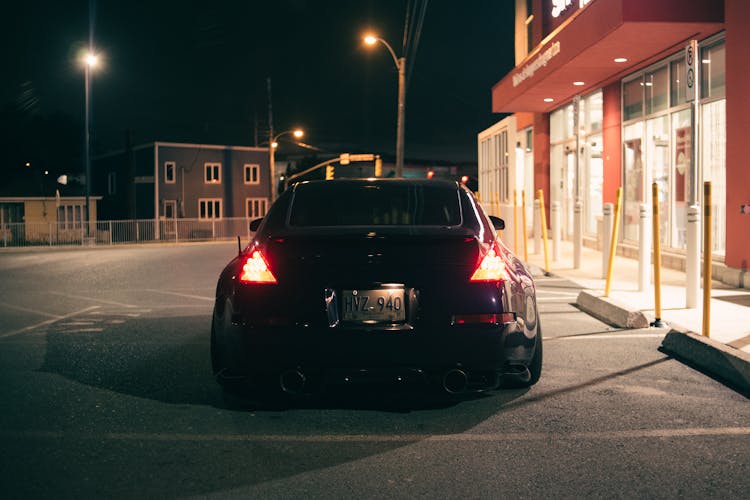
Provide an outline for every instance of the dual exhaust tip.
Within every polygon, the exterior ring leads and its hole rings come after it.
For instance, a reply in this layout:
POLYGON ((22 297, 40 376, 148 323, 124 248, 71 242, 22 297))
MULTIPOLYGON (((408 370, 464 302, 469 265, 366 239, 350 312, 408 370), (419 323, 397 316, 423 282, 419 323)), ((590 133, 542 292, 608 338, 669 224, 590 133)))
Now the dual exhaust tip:
MULTIPOLYGON (((465 392, 469 389, 469 376, 467 372, 460 368, 453 368, 444 373, 441 381, 443 390, 450 394, 461 394, 465 392)), ((308 379, 299 369, 291 369, 282 373, 279 377, 279 385, 282 391, 288 394, 295 395, 303 393, 306 389, 308 385, 308 379)), ((530 375, 527 368, 523 369, 511 374, 523 380, 530 375)))

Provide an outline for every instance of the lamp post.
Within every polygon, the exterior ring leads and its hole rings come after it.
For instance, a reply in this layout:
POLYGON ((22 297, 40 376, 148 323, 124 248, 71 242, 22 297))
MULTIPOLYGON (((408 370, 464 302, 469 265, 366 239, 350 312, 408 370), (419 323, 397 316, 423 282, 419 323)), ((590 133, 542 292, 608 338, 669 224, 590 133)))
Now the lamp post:
POLYGON ((276 194, 275 177, 275 151, 278 146, 278 139, 285 135, 290 134, 299 139, 304 135, 304 131, 300 129, 292 129, 280 133, 274 136, 272 134, 269 146, 269 162, 271 197, 271 204, 275 201, 277 193, 276 194))
POLYGON ((90 236, 90 206, 91 184, 90 147, 90 104, 91 82, 91 72, 98 62, 98 56, 90 51, 85 54, 83 59, 85 74, 85 114, 84 147, 85 179, 85 214, 86 236, 90 236))
POLYGON ((397 57, 395 52, 391 46, 383 39, 374 35, 366 35, 364 39, 365 44, 372 46, 378 42, 382 43, 386 47, 389 52, 398 71, 398 97, 397 120, 396 166, 396 177, 403 177, 404 152, 404 140, 405 85, 405 73, 406 61, 405 57, 397 57))

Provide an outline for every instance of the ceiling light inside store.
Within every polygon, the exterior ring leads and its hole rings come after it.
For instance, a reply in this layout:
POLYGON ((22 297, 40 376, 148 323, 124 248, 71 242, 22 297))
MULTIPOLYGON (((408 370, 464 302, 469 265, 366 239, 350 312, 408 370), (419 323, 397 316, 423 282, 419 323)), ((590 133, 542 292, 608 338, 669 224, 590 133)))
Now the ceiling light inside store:
POLYGON ((544 98, 544 102, 552 102, 555 100, 552 98, 544 98))
POLYGON ((618 63, 622 63, 627 62, 627 58, 621 57, 619 57, 614 59, 614 62, 618 63))
POLYGON ((577 86, 582 86, 586 84, 582 81, 576 81, 572 83, 574 84, 572 85, 577 86))

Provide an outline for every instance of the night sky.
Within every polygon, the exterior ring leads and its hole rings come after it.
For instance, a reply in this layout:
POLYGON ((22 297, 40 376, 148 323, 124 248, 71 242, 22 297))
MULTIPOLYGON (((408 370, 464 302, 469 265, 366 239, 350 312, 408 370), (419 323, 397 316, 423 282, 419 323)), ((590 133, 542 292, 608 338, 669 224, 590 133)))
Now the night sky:
MULTIPOLYGON (((401 56, 404 21, 408 5, 419 7, 426 2, 380 0, 193 1, 98 1, 95 6, 94 43, 105 60, 92 79, 93 143, 97 152, 123 148, 128 129, 135 144, 156 140, 199 143, 255 145, 256 119, 262 143, 268 120, 267 77, 271 78, 274 129, 278 132, 299 126, 306 130, 305 142, 333 152, 354 151, 394 154, 398 72, 385 46, 365 47, 360 40, 367 27, 377 31, 401 56)), ((406 104, 406 159, 476 161, 476 133, 501 118, 491 113, 490 88, 513 67, 513 0, 431 1, 427 6, 416 56, 411 58, 406 104)), ((89 1, 28 0, 4 12, 2 43, 4 72, 0 84, 0 108, 15 110, 25 117, 63 115, 82 127, 84 77, 76 53, 88 43, 89 1)), ((68 141, 82 137, 82 133, 68 131, 68 141)))

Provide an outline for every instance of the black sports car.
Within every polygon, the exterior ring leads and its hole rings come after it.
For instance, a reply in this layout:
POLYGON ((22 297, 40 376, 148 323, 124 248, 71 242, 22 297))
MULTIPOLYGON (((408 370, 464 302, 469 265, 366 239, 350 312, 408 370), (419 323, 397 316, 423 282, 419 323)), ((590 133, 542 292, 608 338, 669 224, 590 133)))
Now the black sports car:
POLYGON ((224 269, 218 281, 211 331, 211 354, 213 369, 220 383, 246 378, 271 384, 287 393, 312 393, 333 384, 352 385, 369 382, 426 383, 453 394, 512 386, 529 386, 539 381, 542 365, 542 340, 533 279, 523 263, 504 246, 496 231, 504 229, 502 219, 487 216, 471 192, 461 184, 449 181, 394 179, 349 179, 298 183, 283 193, 264 218, 250 222, 256 236, 224 269))

